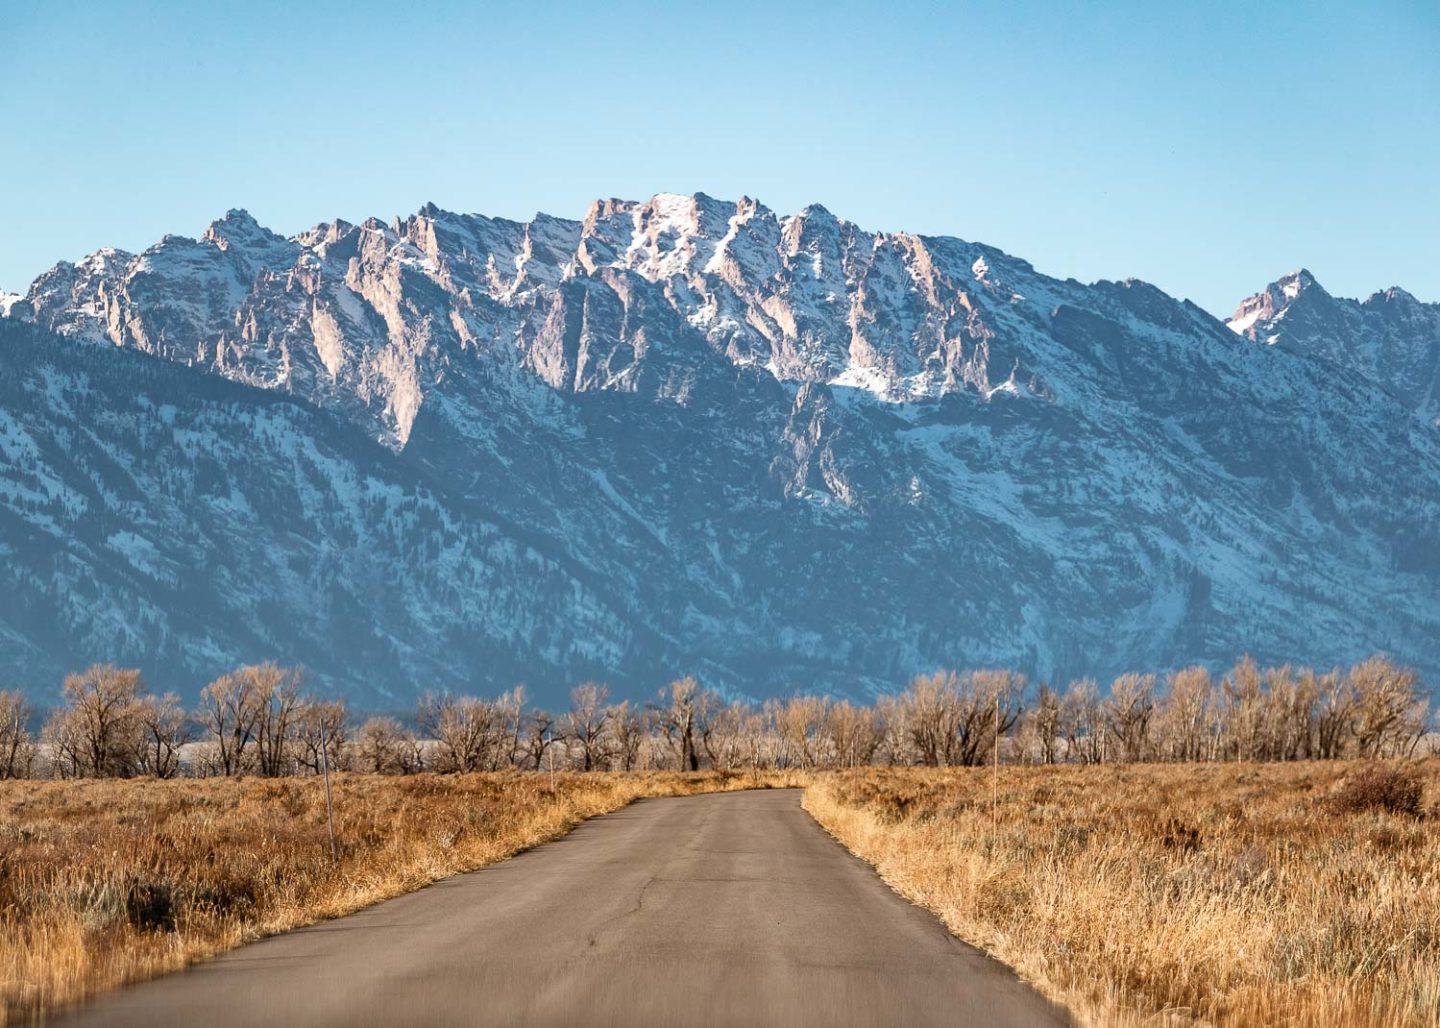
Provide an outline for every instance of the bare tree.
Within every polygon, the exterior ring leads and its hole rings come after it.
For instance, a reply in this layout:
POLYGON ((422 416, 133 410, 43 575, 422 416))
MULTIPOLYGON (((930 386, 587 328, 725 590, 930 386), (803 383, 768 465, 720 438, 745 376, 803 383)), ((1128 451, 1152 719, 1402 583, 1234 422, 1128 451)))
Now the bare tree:
POLYGON ((907 700, 895 695, 883 695, 876 702, 876 709, 883 736, 881 748, 891 766, 916 763, 919 759, 912 744, 914 733, 910 721, 911 709, 907 700))
POLYGON ((710 732, 706 740, 705 750, 712 767, 724 770, 736 769, 745 762, 748 754, 747 735, 751 727, 752 710, 743 703, 736 702, 719 707, 714 713, 710 732))
POLYGON ((301 673, 296 669, 281 668, 271 662, 240 669, 238 673, 248 680, 255 711, 254 735, 256 746, 257 770, 262 776, 275 777, 285 774, 290 769, 292 758, 290 742, 304 706, 301 694, 301 673))
POLYGON ((252 679, 242 670, 220 676, 203 688, 197 719, 214 744, 213 771, 228 776, 239 774, 246 768, 259 714, 252 679))
POLYGON ((610 694, 607 686, 587 681, 571 691, 572 707, 565 717, 564 734, 575 742, 580 749, 581 769, 587 772, 609 765, 609 740, 608 730, 612 712, 607 706, 610 694))
POLYGON ((985 763, 993 751, 998 753, 999 742, 1017 723, 1023 711, 1023 699, 1027 686, 1026 675, 1003 669, 971 671, 962 677, 962 683, 968 683, 968 726, 962 751, 962 761, 967 767, 985 763))
POLYGON ((1192 666, 1173 671, 1168 675, 1165 700, 1159 716, 1168 746, 1168 756, 1172 759, 1186 761, 1209 759, 1213 754, 1213 738, 1214 686, 1209 670, 1202 666, 1192 666))
POLYGON ((997 734, 1003 735, 1015 725, 1021 710, 1020 698, 1025 686, 1025 676, 1002 670, 983 670, 958 674, 950 670, 915 678, 899 700, 914 749, 921 762, 930 766, 973 766, 983 763, 995 746, 997 734))
POLYGON ((498 747, 495 756, 496 767, 502 765, 513 766, 523 759, 522 740, 525 724, 525 685, 518 685, 504 693, 497 700, 495 705, 504 739, 502 746, 498 747))
POLYGON ((958 689, 958 676, 952 671, 943 671, 927 676, 917 676, 898 701, 903 710, 903 720, 909 730, 909 741, 913 746, 920 762, 927 766, 939 766, 951 763, 951 756, 955 738, 958 719, 958 705, 955 700, 958 689))
POLYGON ((1155 675, 1127 673, 1117 678, 1112 685, 1109 699, 1104 707, 1109 729, 1115 736, 1124 760, 1131 762, 1142 761, 1148 754, 1150 727, 1155 708, 1155 675))
POLYGON ((1356 697, 1351 681, 1336 668, 1327 673, 1313 677, 1312 684, 1317 697, 1315 718, 1316 756, 1322 759, 1337 759, 1343 755, 1356 705, 1356 697))
POLYGON ((422 729, 438 743, 441 755, 440 766, 442 770, 468 773, 486 769, 503 728, 494 706, 475 697, 430 696, 421 699, 418 719, 422 729))
POLYGON ((1413 671, 1396 665, 1383 656, 1377 656, 1352 667, 1346 677, 1355 702, 1351 731, 1360 757, 1367 758, 1386 756, 1409 756, 1424 732, 1426 705, 1417 687, 1417 677, 1413 671))
POLYGON ((46 773, 52 777, 64 779, 81 778, 84 774, 82 756, 83 748, 75 720, 61 716, 59 711, 53 711, 42 727, 40 751, 45 755, 46 773))
POLYGON ((772 718, 782 746, 782 763, 806 769, 812 768, 821 763, 825 755, 822 751, 826 738, 824 728, 829 717, 830 703, 823 697, 793 696, 787 699, 774 702, 771 707, 772 718))
POLYGON ((642 713, 633 709, 629 701, 624 701, 613 708, 610 722, 611 734, 614 744, 614 759, 619 765, 620 770, 631 771, 637 768, 641 752, 648 730, 648 726, 642 713))
POLYGON ((146 695, 137 702, 135 709, 139 738, 136 766, 137 772, 160 778, 173 778, 179 773, 181 749, 189 738, 189 720, 175 693, 168 693, 160 697, 146 695))
POLYGON ((868 764, 872 762, 884 739, 884 731, 877 708, 857 707, 846 701, 840 701, 829 705, 825 713, 824 731, 833 760, 841 767, 854 767, 868 764))
POLYGON ((405 770, 406 732, 396 720, 385 716, 367 720, 358 730, 355 748, 356 763, 359 770, 375 773, 397 773, 405 770))
POLYGON ((344 766, 347 735, 348 712, 344 700, 328 701, 312 701, 301 704, 294 722, 294 747, 298 764, 313 774, 321 774, 327 763, 332 770, 344 766))
POLYGON ((1104 761, 1106 734, 1098 688, 1093 679, 1083 678, 1069 683, 1061 707, 1061 726, 1067 745, 1067 758, 1085 764, 1100 763, 1104 761))
POLYGON ((525 720, 523 747, 526 759, 530 767, 537 771, 541 770, 547 750, 556 742, 555 724, 556 720, 554 716, 542 710, 536 710, 529 713, 525 720))
MULTIPOLYGON (((560 719, 526 708, 523 686, 492 699, 427 695, 419 705, 420 738, 389 718, 372 719, 350 736, 343 703, 304 700, 298 671, 267 664, 239 668, 205 686, 195 716, 208 755, 186 761, 209 773, 283 775, 318 769, 324 762, 378 773, 434 770, 471 772, 568 764, 587 770, 650 768, 854 767, 880 762, 959 766, 988 762, 993 754, 1020 761, 1099 763, 1108 760, 1281 760, 1410 757, 1425 743, 1430 709, 1414 672, 1379 656, 1327 675, 1288 665, 1261 667, 1246 656, 1217 683, 1202 665, 1171 671, 1161 692, 1154 674, 1124 674, 1104 694, 1088 678, 1072 682, 1062 696, 1047 684, 1036 690, 1034 709, 1024 714, 1025 677, 1005 670, 945 671, 915 677, 904 691, 866 706, 804 694, 757 705, 723 701, 691 677, 674 680, 648 709, 611 701, 607 687, 586 681, 571 692, 571 707, 560 719)), ((0 779, 46 772, 65 777, 92 775, 178 775, 190 724, 176 697, 143 693, 138 672, 97 665, 64 680, 64 702, 46 723, 38 746, 26 729, 31 715, 20 693, 0 691, 0 779)))
POLYGON ((657 707, 659 726, 666 741, 675 752, 682 770, 697 771, 700 767, 701 752, 712 730, 711 720, 718 704, 714 695, 701 687, 694 677, 688 676, 670 683, 667 696, 663 691, 660 698, 669 702, 657 707))
POLYGON ((64 706, 53 714, 47 729, 47 738, 59 759, 76 775, 103 777, 125 776, 135 773, 139 736, 138 714, 140 677, 139 670, 118 668, 106 664, 93 665, 84 672, 67 676, 62 686, 64 706))
POLYGON ((1058 744, 1061 732, 1061 703, 1059 695, 1046 684, 1042 684, 1038 691, 1035 708, 1030 717, 1041 762, 1045 764, 1055 764, 1058 758, 1058 744))
POLYGON ((1227 725, 1236 760, 1253 760, 1259 756, 1264 712, 1262 675, 1254 660, 1246 654, 1223 680, 1221 689, 1225 705, 1227 725))
POLYGON ((33 772, 36 752, 28 727, 31 713, 23 694, 17 690, 2 690, 0 694, 0 779, 28 778, 33 772))
POLYGON ((1265 669, 1264 674, 1266 697, 1263 718, 1262 748, 1264 759, 1290 761, 1309 758, 1314 755, 1316 710, 1318 695, 1313 674, 1297 673, 1288 664, 1281 667, 1265 669))

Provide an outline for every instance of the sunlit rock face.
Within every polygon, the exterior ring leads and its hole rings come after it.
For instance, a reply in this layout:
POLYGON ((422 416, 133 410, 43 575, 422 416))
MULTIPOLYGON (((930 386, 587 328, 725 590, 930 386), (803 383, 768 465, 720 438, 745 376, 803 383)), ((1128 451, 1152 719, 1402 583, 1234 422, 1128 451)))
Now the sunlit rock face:
POLYGON ((368 706, 405 706, 424 689, 491 691, 524 682, 547 703, 587 676, 637 697, 686 672, 737 695, 820 689, 863 698, 940 665, 1005 664, 1048 679, 1229 660, 1241 653, 1328 666, 1380 650, 1434 673, 1440 660, 1440 436, 1433 425, 1435 310, 1397 291, 1359 303, 1327 299, 1341 323, 1389 326, 1358 365, 1333 352, 1352 336, 1296 331, 1314 279, 1282 281, 1243 305, 1230 327, 1142 282, 1060 282, 993 248, 949 238, 868 232, 816 205, 784 217, 753 200, 661 195, 646 201, 598 200, 577 221, 540 215, 527 224, 424 207, 410 218, 326 223, 286 240, 234 210, 194 240, 170 236, 138 256, 109 249, 43 274, 23 296, 0 296, 0 668, 40 695, 68 668, 99 658, 139 663, 157 684, 189 693, 237 660, 303 661, 317 681, 368 706))

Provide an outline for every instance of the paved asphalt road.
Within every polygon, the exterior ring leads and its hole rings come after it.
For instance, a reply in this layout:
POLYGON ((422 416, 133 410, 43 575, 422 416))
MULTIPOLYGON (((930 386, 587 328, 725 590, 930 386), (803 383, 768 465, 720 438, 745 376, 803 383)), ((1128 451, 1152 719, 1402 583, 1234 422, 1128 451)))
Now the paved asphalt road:
POLYGON ((173 975, 110 994, 55 1024, 120 1026, 509 1025, 653 1025, 994 1026, 1064 1024, 1064 1017, 1003 966, 950 937, 936 918, 898 898, 870 869, 831 839, 800 807, 798 790, 776 790, 648 800, 583 824, 565 838, 480 871, 455 877, 346 917, 260 941, 173 975))

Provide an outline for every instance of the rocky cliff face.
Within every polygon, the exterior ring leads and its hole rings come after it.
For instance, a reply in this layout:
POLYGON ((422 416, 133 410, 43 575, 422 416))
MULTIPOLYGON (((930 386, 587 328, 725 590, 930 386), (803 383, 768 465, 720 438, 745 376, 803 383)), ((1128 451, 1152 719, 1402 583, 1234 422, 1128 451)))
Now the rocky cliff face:
POLYGON ((1334 298, 1303 268, 1271 284, 1266 290, 1242 302, 1228 323, 1232 330, 1249 339, 1318 358, 1332 364, 1340 374, 1358 375, 1381 386, 1436 428, 1440 428, 1440 303, 1424 303, 1396 286, 1360 300, 1334 298))
POLYGON ((163 684, 188 690, 236 659, 305 659, 317 677, 368 702, 401 701, 423 688, 499 689, 523 680, 545 698, 590 675, 637 695, 684 671, 751 696, 804 687, 865 696, 933 666, 1004 663, 1050 677, 1256 656, 1328 664, 1382 649, 1433 672, 1440 660, 1440 437, 1396 391, 1301 348, 1257 346, 1198 309, 1142 283, 1058 281, 995 249, 954 239, 866 232, 817 206, 783 218, 754 201, 660 195, 646 202, 598 201, 580 222, 541 216, 526 224, 425 208, 403 221, 324 224, 287 241, 235 210, 194 241, 170 236, 138 257, 108 250, 42 275, 23 298, 8 298, 0 411, 47 469, 28 478, 12 456, 0 463, 0 540, 20 566, 0 608, 4 665, 39 688, 61 668, 99 657, 137 661, 163 684), (203 463, 266 517, 236 517, 223 532, 195 479, 203 463), (110 428, 76 448, 84 416, 54 402, 56 381, 71 384, 110 428), (83 512, 58 484, 124 476, 133 503, 94 490, 83 512), (190 570, 184 610, 144 542, 185 570, 221 560, 219 578, 190 570), (137 394, 203 419, 204 430, 167 423, 136 402, 137 394), (86 516, 142 542, 103 545, 86 516), (48 637, 26 613, 66 608, 48 637), (275 608, 262 634, 247 611, 275 608), (198 549, 172 549, 188 524, 198 549), (249 494, 289 496, 272 509, 249 494), (66 552, 63 574, 44 554, 66 552))

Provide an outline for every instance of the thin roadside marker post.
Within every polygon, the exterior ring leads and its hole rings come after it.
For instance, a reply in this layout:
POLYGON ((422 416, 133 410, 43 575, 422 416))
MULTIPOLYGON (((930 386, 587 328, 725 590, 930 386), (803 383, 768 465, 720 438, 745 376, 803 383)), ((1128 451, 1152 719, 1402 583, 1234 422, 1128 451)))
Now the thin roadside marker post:
POLYGON ((992 828, 998 829, 998 790, 1000 743, 1000 703, 998 690, 995 701, 994 748, 992 795, 992 828))
POLYGON ((555 791, 555 778, 554 747, 555 743, 553 731, 549 732, 549 742, 546 747, 545 751, 549 758, 549 771, 551 798, 552 806, 558 807, 558 796, 555 791))
POLYGON ((333 806, 330 774, 328 764, 328 743, 323 729, 321 735, 321 759, 324 782, 329 840, 332 861, 338 863, 338 851, 333 814, 333 806))

